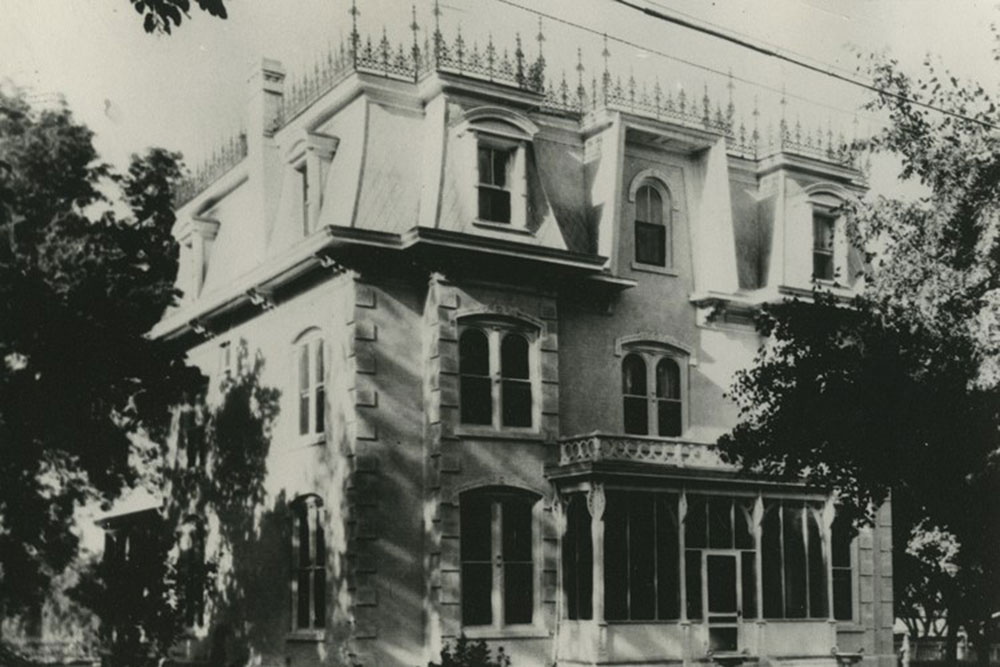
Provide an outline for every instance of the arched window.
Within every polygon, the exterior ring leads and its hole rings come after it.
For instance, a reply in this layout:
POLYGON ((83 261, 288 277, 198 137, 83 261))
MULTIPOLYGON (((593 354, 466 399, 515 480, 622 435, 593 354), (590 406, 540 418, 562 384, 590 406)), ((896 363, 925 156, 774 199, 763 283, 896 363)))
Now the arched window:
POLYGON ((297 373, 298 419, 299 434, 303 436, 322 434, 325 428, 325 367, 323 339, 316 330, 300 336, 296 343, 295 352, 297 373))
POLYGON ((682 435, 684 430, 683 390, 684 374, 677 358, 665 350, 642 346, 624 357, 622 364, 622 382, 624 425, 625 433, 639 435, 656 435, 674 437, 682 435))
POLYGON ((292 505, 292 543, 293 571, 292 588, 294 629, 299 630, 319 629, 324 627, 326 616, 326 553, 322 501, 316 495, 309 495, 297 499, 292 505))
POLYGON ((671 358, 662 358, 657 362, 655 387, 656 395, 658 430, 659 435, 678 436, 682 433, 681 410, 680 370, 676 361, 671 358))
POLYGON ((638 354, 628 354, 623 361, 622 370, 622 380, 623 388, 625 432, 631 434, 645 435, 649 433, 648 420, 648 393, 646 374, 646 361, 638 354))
POLYGON ((570 495, 566 508, 566 530, 562 544, 563 586, 566 597, 566 617, 571 620, 590 620, 593 615, 593 549, 591 529, 591 518, 584 493, 578 493, 570 495))
POLYGON ((498 627, 533 623, 536 591, 535 580, 534 509, 539 497, 521 490, 505 487, 496 487, 465 492, 460 496, 460 538, 462 622, 464 626, 487 626, 498 627))
POLYGON ((797 500, 765 499, 765 509, 761 525, 762 576, 763 610, 765 618, 828 618, 827 584, 821 521, 822 506, 797 500))
POLYGON ((488 425, 492 423, 492 409, 489 343, 486 335, 481 329, 471 328, 462 332, 459 341, 459 356, 461 411, 461 423, 488 425))
POLYGON ((637 189, 635 197, 634 242, 636 263, 662 267, 670 266, 672 253, 671 249, 670 208, 669 194, 661 194, 661 189, 646 183, 637 189))
POLYGON ((508 321, 478 321, 470 325, 464 325, 459 336, 460 419, 463 424, 486 426, 497 428, 532 428, 535 422, 534 389, 535 378, 533 352, 536 336, 508 321))

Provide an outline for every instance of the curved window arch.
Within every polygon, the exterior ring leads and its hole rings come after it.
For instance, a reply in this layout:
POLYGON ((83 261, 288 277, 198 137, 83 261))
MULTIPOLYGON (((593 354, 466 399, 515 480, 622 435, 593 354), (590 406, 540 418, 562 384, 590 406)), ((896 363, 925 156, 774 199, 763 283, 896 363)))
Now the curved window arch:
POLYGON ((535 616, 537 595, 536 556, 536 506, 541 496, 512 487, 486 487, 463 492, 460 496, 460 540, 462 625, 467 626, 483 626, 496 627, 533 624, 535 616))
POLYGON ((685 357, 672 350, 660 346, 638 343, 627 350, 622 362, 622 384, 624 427, 625 433, 639 435, 682 436, 685 426, 684 388, 686 384, 686 368, 685 357))
POLYGON ((326 369, 324 341, 320 330, 314 328, 304 332, 295 339, 294 349, 296 376, 296 386, 298 425, 299 436, 309 436, 325 433, 325 373, 326 369))
POLYGON ((658 183, 647 179, 635 192, 634 232, 635 263, 666 268, 672 266, 672 225, 671 217, 672 205, 669 191, 658 183))
POLYGON ((622 386, 624 405, 625 433, 644 435, 649 433, 648 422, 648 385, 646 375, 646 363, 640 354, 629 354, 622 361, 622 386))
POLYGON ((326 615, 326 551, 322 500, 313 494, 297 498, 291 505, 292 521, 292 590, 294 630, 320 629, 324 627, 326 615))
POLYGON ((534 362, 537 334, 520 323, 503 319, 478 319, 461 325, 459 337, 459 379, 460 421, 464 424, 505 428, 532 428, 535 423, 535 403, 537 375, 534 362))

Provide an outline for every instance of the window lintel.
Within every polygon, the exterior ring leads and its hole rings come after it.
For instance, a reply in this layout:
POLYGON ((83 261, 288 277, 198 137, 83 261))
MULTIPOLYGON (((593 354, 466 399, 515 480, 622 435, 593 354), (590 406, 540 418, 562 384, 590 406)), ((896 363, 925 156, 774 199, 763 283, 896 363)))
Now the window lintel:
POLYGON ((694 350, 689 346, 668 335, 650 332, 639 332, 641 333, 620 337, 615 342, 615 355, 619 357, 631 352, 645 352, 673 357, 679 360, 686 359, 689 366, 697 366, 698 362, 694 350))
POLYGON ((630 183, 628 193, 628 201, 634 203, 639 189, 644 186, 651 186, 659 192, 667 204, 668 210, 672 210, 673 204, 673 199, 669 184, 669 178, 666 173, 661 170, 653 168, 648 168, 641 171, 633 177, 630 183))

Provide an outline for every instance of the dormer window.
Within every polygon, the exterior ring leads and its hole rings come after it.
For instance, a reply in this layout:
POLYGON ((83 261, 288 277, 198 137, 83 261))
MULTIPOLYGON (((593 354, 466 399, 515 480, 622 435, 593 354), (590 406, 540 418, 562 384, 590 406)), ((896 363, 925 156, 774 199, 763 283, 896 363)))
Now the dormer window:
POLYGON ((500 223, 511 223, 511 193, 509 187, 509 173, 512 162, 512 149, 489 144, 481 141, 478 147, 478 218, 484 221, 500 223))
POLYGON ((339 138, 315 132, 306 132, 302 138, 294 142, 286 155, 288 165, 284 185, 282 212, 301 229, 303 235, 308 235, 316 230, 323 205, 323 192, 332 161, 339 145, 339 138))
POLYGON ((812 255, 814 279, 830 281, 834 280, 835 274, 834 242, 836 231, 836 216, 829 211, 814 209, 813 216, 813 246, 812 255))
POLYGON ((626 213, 626 220, 630 214, 633 226, 632 237, 633 268, 639 270, 666 273, 671 273, 673 268, 673 204, 671 192, 667 185, 667 175, 658 170, 648 169, 639 173, 633 178, 629 187, 628 196, 631 210, 626 213))

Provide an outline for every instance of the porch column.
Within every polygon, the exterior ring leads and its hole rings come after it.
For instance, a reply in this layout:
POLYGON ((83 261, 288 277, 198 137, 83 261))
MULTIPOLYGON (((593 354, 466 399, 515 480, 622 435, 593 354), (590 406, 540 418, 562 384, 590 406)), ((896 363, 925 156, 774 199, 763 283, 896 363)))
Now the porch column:
POLYGON ((604 529, 603 516, 606 506, 606 500, 603 482, 594 482, 587 494, 587 505, 591 518, 591 532, 593 561, 592 580, 592 609, 594 621, 601 624, 605 623, 604 606, 604 529))

